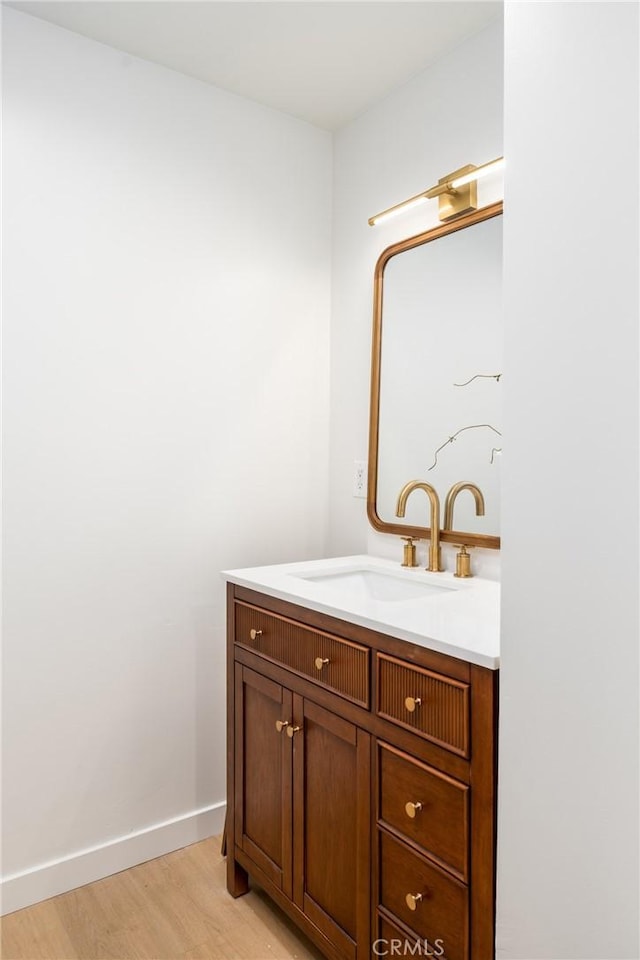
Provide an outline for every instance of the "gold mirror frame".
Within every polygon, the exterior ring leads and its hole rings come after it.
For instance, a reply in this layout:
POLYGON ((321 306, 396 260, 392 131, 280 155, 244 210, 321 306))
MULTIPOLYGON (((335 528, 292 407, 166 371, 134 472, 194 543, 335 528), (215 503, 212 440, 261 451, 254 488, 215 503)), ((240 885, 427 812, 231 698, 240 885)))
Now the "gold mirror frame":
MULTIPOLYGON (((379 532, 423 539, 431 539, 431 528, 399 523, 391 523, 381 520, 377 511, 380 391, 382 331, 383 279, 386 265, 393 256, 502 214, 504 204, 500 201, 417 235, 406 239, 390 246, 383 251, 376 264, 374 276, 374 296, 370 407, 367 498, 367 515, 371 526, 379 532)), ((444 542, 495 549, 500 549, 500 537, 484 534, 475 534, 454 530, 450 531, 442 530, 439 539, 444 542)))

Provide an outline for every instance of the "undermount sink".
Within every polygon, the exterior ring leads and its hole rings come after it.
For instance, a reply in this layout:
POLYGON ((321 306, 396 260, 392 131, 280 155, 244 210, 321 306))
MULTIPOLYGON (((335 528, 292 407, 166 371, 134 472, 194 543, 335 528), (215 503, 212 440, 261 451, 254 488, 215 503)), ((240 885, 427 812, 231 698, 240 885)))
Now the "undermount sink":
POLYGON ((300 574, 298 578, 324 586, 334 596, 356 600, 371 600, 386 602, 397 602, 427 598, 455 590, 452 585, 442 585, 422 579, 410 579, 411 574, 395 574, 367 569, 352 569, 341 571, 308 575, 300 574))
POLYGON ((334 631, 341 629, 338 620, 346 622, 493 669, 499 666, 500 587, 498 583, 479 577, 468 579, 455 578, 453 572, 431 572, 420 567, 410 568, 401 566, 397 559, 386 559, 365 554, 294 562, 225 572, 225 579, 239 589, 237 600, 252 605, 251 591, 334 618, 334 631))

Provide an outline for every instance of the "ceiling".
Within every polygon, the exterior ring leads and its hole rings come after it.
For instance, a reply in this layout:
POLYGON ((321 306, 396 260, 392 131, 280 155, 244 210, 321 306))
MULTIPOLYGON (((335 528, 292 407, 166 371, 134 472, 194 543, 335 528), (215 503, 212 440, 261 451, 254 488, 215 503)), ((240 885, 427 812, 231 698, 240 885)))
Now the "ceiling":
POLYGON ((335 131, 430 65, 435 60, 502 14, 502 2, 451 0, 440 2, 376 2, 344 0, 265 2, 198 0, 28 0, 6 4, 133 55, 165 66, 330 130, 335 131))

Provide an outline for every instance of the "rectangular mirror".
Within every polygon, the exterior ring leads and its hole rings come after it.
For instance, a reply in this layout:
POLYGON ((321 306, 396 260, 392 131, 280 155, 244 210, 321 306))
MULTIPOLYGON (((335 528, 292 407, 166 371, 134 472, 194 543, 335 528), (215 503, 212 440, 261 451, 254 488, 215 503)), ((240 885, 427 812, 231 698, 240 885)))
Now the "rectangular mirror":
POLYGON ((466 489, 455 500, 451 529, 442 529, 442 541, 495 548, 500 547, 500 451, 502 444, 501 389, 502 361, 502 206, 499 202, 387 248, 378 259, 375 272, 367 511, 372 527, 382 532, 425 538, 429 536, 429 503, 423 494, 410 496, 404 520, 395 517, 398 494, 406 482, 418 479, 430 483, 439 495, 443 528, 445 497, 453 485, 463 481, 477 485, 484 496, 485 516, 476 516, 475 499, 466 489))

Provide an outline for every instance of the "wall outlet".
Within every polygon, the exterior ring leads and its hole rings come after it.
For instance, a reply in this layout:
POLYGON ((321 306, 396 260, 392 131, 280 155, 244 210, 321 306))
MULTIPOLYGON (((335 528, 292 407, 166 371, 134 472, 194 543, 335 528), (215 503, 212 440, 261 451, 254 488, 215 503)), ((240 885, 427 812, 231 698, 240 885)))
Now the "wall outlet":
POLYGON ((366 498, 367 492, 367 465, 366 461, 355 460, 354 462, 353 485, 353 497, 360 498, 366 498))

